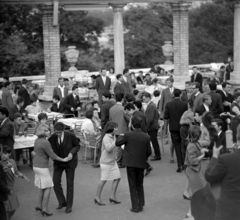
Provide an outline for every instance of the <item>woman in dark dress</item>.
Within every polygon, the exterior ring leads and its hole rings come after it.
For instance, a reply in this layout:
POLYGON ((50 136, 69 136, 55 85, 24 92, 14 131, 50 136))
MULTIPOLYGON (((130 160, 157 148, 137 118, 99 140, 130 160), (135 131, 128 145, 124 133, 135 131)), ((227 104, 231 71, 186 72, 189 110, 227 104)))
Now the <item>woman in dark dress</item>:
POLYGON ((13 159, 10 159, 11 152, 11 148, 7 146, 4 146, 3 149, 3 154, 2 154, 0 163, 1 163, 4 169, 6 178, 7 187, 12 191, 11 195, 8 196, 8 200, 5 203, 6 210, 7 214, 7 219, 10 220, 14 214, 16 209, 19 207, 19 204, 17 196, 15 195, 14 188, 15 180, 15 176, 23 178, 28 184, 30 182, 29 179, 20 172, 18 171, 16 163, 13 159))

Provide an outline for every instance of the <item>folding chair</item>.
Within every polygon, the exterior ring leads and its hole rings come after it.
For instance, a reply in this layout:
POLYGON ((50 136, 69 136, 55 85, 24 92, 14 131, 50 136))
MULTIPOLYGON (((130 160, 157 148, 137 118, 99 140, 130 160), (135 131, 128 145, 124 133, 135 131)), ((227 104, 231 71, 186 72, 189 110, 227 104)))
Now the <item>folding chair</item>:
MULTIPOLYGON (((27 132, 29 136, 31 136, 35 135, 36 129, 37 124, 35 123, 27 123, 27 132)), ((26 159, 30 161, 30 166, 32 166, 32 158, 31 154, 32 150, 30 149, 25 149, 26 151, 26 159), (27 153, 28 151, 28 155, 27 153)))
POLYGON ((160 139, 161 143, 162 150, 162 154, 164 154, 164 146, 163 139, 164 139, 163 135, 164 137, 163 133, 164 121, 162 120, 158 120, 159 125, 160 127, 158 131, 158 139, 160 139))
POLYGON ((94 164, 96 160, 97 146, 97 142, 96 135, 91 134, 86 132, 83 132, 85 139, 85 143, 86 147, 85 145, 84 163, 86 163, 87 157, 87 149, 93 149, 94 151, 94 164))
MULTIPOLYGON (((77 122, 76 124, 75 122, 75 127, 73 131, 79 142, 81 148, 80 149, 81 151, 82 148, 82 152, 84 152, 86 145, 85 141, 85 137, 81 129, 82 123, 83 122, 77 122)), ((84 159, 82 155, 82 157, 82 162, 84 159)), ((79 152, 80 154, 80 150, 79 152)))

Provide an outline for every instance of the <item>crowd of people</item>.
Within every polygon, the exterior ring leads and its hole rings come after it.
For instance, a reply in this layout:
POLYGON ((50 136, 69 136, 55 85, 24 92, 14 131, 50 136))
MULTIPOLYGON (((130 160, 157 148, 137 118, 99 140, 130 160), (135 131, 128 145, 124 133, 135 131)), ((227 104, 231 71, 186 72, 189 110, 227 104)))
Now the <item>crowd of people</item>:
MULTIPOLYGON (((174 87, 174 77, 170 75, 166 82, 166 87, 160 85, 157 78, 151 79, 150 74, 145 74, 145 78, 141 72, 136 78, 128 69, 123 69, 123 74, 116 74, 116 83, 112 89, 111 79, 106 74, 106 69, 101 69, 99 76, 95 79, 94 86, 98 94, 98 101, 94 100, 88 103, 85 113, 85 119, 80 127, 82 132, 94 136, 97 141, 97 162, 91 166, 96 168, 100 167, 101 176, 94 199, 95 204, 104 206, 101 195, 104 186, 107 181, 113 181, 109 202, 116 204, 122 203, 117 199, 117 189, 121 179, 121 169, 126 167, 132 206, 130 210, 135 213, 142 212, 145 205, 145 200, 143 182, 144 176, 148 176, 154 168, 147 162, 151 154, 153 162, 161 160, 161 152, 158 139, 160 127, 163 134, 164 144, 170 144, 171 152, 169 163, 175 163, 174 156, 175 151, 177 162, 177 173, 186 173, 186 187, 183 194, 184 199, 191 200, 191 206, 187 214, 189 218, 193 216, 196 220, 205 219, 227 220, 240 218, 240 193, 239 186, 240 156, 238 148, 240 141, 240 89, 235 89, 231 94, 231 85, 226 80, 226 76, 217 80, 216 76, 205 81, 197 68, 193 66, 193 74, 185 84, 185 89, 181 90, 174 87), (206 209, 211 211, 202 211, 208 202, 202 205, 198 203, 199 197, 198 193, 204 189, 208 189, 208 195, 215 195, 212 190, 212 186, 218 184, 221 192, 206 209), (153 93, 137 91, 137 84, 145 84, 153 89, 153 93), (232 131, 233 147, 226 137, 225 132, 232 131), (202 212, 206 215, 200 218, 202 212)), ((72 212, 74 189, 74 175, 78 162, 78 152, 83 142, 70 130, 66 130, 64 124, 60 122, 55 123, 52 128, 47 123, 47 113, 41 113, 35 94, 31 96, 27 90, 27 82, 24 78, 17 94, 16 104, 14 104, 11 92, 12 84, 8 81, 4 83, 4 89, 2 93, 2 107, 0 107, 0 142, 1 146, 0 187, 2 195, 0 201, 0 218, 5 219, 10 219, 16 209, 19 205, 13 189, 15 175, 29 181, 19 170, 19 162, 22 152, 14 149, 14 136, 25 131, 30 114, 38 114, 38 122, 35 122, 35 133, 37 137, 33 150, 33 170, 35 174, 35 186, 39 188, 39 195, 35 209, 47 217, 52 215, 48 208, 51 189, 53 187, 59 204, 57 209, 66 208, 65 213, 72 212), (62 172, 66 171, 67 195, 64 196, 61 182, 62 172), (49 157, 54 161, 54 170, 52 178, 48 167, 49 157)), ((78 94, 78 85, 73 85, 71 93, 64 83, 64 79, 59 77, 58 86, 53 89, 53 104, 47 111, 59 112, 68 117, 78 117, 82 107, 81 98, 78 94)), ((153 71, 163 72, 157 66, 153 71)), ((207 197, 199 196, 202 200, 207 197)))

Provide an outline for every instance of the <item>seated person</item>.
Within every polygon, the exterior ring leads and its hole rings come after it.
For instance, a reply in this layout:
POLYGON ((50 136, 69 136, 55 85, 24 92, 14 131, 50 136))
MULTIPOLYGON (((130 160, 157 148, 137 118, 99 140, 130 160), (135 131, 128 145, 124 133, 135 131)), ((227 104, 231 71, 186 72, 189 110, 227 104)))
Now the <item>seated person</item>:
POLYGON ((22 97, 18 97, 16 101, 16 104, 12 107, 9 109, 9 117, 13 122, 14 120, 14 114, 16 113, 20 113, 24 118, 26 115, 26 113, 23 107, 24 105, 24 101, 22 97))
POLYGON ((86 118, 82 124, 81 130, 88 133, 96 135, 97 133, 95 129, 94 130, 94 125, 92 120, 93 116, 93 110, 88 110, 85 115, 86 117, 86 118))
POLYGON ((148 86, 152 85, 152 80, 150 76, 150 74, 146 74, 145 76, 145 80, 144 81, 145 85, 149 85, 148 86))
POLYGON ((42 113, 38 114, 38 120, 35 131, 35 134, 40 124, 43 124, 48 125, 49 128, 52 132, 53 128, 53 124, 52 122, 49 126, 47 123, 48 117, 46 113, 42 113))
POLYGON ((141 85, 141 84, 145 84, 144 83, 143 71, 139 71, 137 78, 136 76, 137 83, 141 85))
POLYGON ((60 101, 60 97, 58 95, 54 95, 53 98, 53 103, 52 107, 47 109, 48 112, 52 112, 50 111, 55 112, 64 113, 65 110, 63 102, 60 101))
POLYGON ((101 130, 101 121, 98 114, 98 109, 96 108, 92 108, 93 114, 92 120, 94 127, 95 131, 97 131, 101 130))
POLYGON ((31 99, 31 103, 32 101, 31 105, 26 106, 25 110, 26 110, 28 114, 32 114, 36 115, 41 112, 41 108, 40 107, 37 103, 37 99, 34 95, 31 99))
POLYGON ((101 117, 101 107, 100 109, 98 101, 94 100, 92 103, 92 107, 96 109, 97 109, 98 115, 100 119, 101 117))
MULTIPOLYGON (((22 134, 23 136, 23 133, 27 132, 27 125, 22 119, 22 115, 19 113, 15 113, 14 116, 14 135, 17 135, 22 134)), ((18 169, 20 170, 19 167, 19 163, 22 153, 22 149, 18 149, 14 150, 15 152, 15 158, 18 169)), ((27 161, 24 157, 23 159, 23 163, 26 164, 27 162, 27 161)))

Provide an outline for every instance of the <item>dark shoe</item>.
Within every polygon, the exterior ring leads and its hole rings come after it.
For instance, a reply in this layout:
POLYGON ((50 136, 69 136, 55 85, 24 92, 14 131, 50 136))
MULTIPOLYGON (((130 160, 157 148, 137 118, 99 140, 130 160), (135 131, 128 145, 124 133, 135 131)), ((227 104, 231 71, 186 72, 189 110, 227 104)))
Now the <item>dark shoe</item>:
POLYGON ((67 213, 67 214, 72 212, 72 208, 66 208, 65 213, 67 213))
POLYGON ((48 216, 52 216, 53 214, 54 213, 49 213, 45 211, 43 211, 41 212, 44 217, 45 215, 48 216))
POLYGON ((115 200, 111 198, 109 198, 110 203, 119 204, 122 202, 115 200))
POLYGON ((140 212, 136 210, 130 209, 130 211, 135 213, 139 213, 140 212))
POLYGON ((145 176, 146 176, 153 170, 153 166, 152 168, 151 166, 147 168, 145 176))
POLYGON ((187 196, 183 194, 183 198, 186 200, 191 200, 191 197, 187 197, 187 196))
POLYGON ((64 204, 59 204, 59 206, 55 209, 62 209, 62 208, 67 206, 66 203, 62 203, 64 204))
POLYGON ((139 212, 142 212, 143 211, 143 207, 140 207, 139 210, 139 212))
POLYGON ((154 158, 150 160, 153 161, 161 160, 161 157, 154 157, 154 158))
POLYGON ((179 167, 176 171, 176 172, 181 173, 182 171, 181 167, 180 169, 179 167))
POLYGON ((36 207, 35 206, 35 210, 38 211, 42 212, 42 208, 36 207))
POLYGON ((174 159, 170 159, 169 163, 170 161, 170 163, 174 163, 174 159))
POLYGON ((99 201, 95 198, 94 199, 95 204, 98 204, 100 206, 105 206, 105 204, 99 201))
POLYGON ((100 164, 92 164, 92 167, 95 168, 99 168, 100 166, 100 164))

